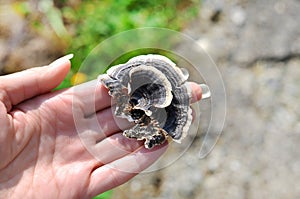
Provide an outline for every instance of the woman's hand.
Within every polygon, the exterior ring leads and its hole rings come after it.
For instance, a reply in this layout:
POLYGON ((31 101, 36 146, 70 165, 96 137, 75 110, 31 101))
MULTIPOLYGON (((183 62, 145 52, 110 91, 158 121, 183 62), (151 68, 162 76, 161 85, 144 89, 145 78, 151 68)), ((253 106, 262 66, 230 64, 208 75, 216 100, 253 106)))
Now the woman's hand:
MULTIPOLYGON (((67 56, 57 60, 48 66, 34 68, 14 74, 0 77, 0 196, 6 198, 89 198, 124 183, 137 174, 145 169, 158 159, 166 151, 167 143, 151 150, 145 149, 142 143, 123 137, 119 126, 113 118, 111 108, 111 100, 106 88, 93 81, 64 90, 50 92, 63 81, 70 68, 70 62, 67 56), (91 148, 99 153, 100 158, 95 159, 86 148, 79 137, 76 126, 76 120, 81 120, 84 125, 79 128, 90 131, 91 148), (100 124, 95 124, 95 119, 104 127, 102 133, 92 131, 100 124), (134 166, 132 162, 140 163, 134 166), (116 166, 123 169, 116 169, 116 166)), ((196 84, 192 82, 193 96, 192 102, 201 99, 201 88, 196 84)))

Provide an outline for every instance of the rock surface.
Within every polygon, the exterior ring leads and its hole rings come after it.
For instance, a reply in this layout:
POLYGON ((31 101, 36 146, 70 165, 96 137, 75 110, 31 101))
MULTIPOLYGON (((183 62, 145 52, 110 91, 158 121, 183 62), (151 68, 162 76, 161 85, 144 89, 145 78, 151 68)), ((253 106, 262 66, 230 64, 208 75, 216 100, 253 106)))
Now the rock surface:
POLYGON ((113 199, 155 198, 159 199, 204 198, 245 199, 266 198, 280 199, 285 198, 300 198, 300 152, 299 148, 300 138, 300 106, 299 102, 300 94, 300 14, 300 1, 296 0, 277 1, 269 0, 233 0, 211 0, 203 2, 198 19, 191 23, 190 27, 184 32, 194 38, 212 57, 218 66, 224 80, 227 97, 227 109, 226 122, 221 137, 211 154, 204 159, 198 158, 201 141, 201 136, 197 136, 190 148, 179 159, 168 166, 157 171, 141 174, 129 182, 114 190, 113 199))

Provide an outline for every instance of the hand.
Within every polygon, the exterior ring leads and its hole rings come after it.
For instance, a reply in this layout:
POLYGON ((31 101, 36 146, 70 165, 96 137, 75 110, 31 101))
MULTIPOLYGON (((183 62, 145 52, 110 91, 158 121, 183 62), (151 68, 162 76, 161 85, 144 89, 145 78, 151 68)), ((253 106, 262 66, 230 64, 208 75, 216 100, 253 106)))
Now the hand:
MULTIPOLYGON (((112 115, 110 98, 107 89, 93 81, 71 88, 60 91, 50 91, 60 84, 70 69, 70 61, 64 57, 47 66, 34 68, 18 73, 0 77, 0 196, 6 198, 89 198, 119 185, 125 182, 149 166, 162 155, 167 147, 167 143, 151 150, 145 149, 142 143, 124 137, 112 115), (90 148, 99 154, 97 159, 87 150, 78 135, 78 130, 75 125, 78 118, 84 124, 79 128, 84 132, 89 132, 85 135, 90 141, 90 148), (103 128, 103 133, 96 132, 97 127, 95 123, 95 118, 103 128), (81 117, 74 118, 74 114, 81 117)), ((196 84, 192 82, 193 94, 193 101, 200 100, 201 96, 201 88, 196 84)))

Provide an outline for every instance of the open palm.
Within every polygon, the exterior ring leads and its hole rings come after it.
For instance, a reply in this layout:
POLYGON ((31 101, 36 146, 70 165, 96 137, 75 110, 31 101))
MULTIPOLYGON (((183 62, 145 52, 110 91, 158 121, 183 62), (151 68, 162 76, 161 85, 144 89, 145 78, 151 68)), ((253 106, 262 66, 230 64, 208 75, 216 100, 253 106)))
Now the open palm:
MULTIPOLYGON (((7 198, 90 198, 125 182, 152 164, 166 149, 167 143, 152 150, 145 149, 142 143, 128 139, 121 135, 120 126, 130 125, 124 120, 114 120, 110 106, 111 101, 106 89, 95 80, 66 90, 50 92, 64 79, 70 67, 69 59, 62 58, 48 66, 36 68, 6 76, 0 77, 0 196, 7 198)), ((194 101, 201 98, 201 89, 194 87, 194 101)))

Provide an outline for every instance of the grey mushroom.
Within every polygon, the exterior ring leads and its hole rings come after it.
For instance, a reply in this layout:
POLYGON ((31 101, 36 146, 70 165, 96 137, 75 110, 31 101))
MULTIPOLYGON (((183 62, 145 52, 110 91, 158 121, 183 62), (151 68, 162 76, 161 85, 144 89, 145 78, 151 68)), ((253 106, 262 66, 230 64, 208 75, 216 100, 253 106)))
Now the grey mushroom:
POLYGON ((109 91, 116 103, 115 116, 126 118, 130 121, 136 123, 133 127, 123 132, 123 135, 129 138, 134 138, 138 140, 145 140, 144 146, 149 149, 156 145, 164 143, 169 135, 175 141, 180 143, 182 139, 186 136, 192 121, 192 112, 190 105, 191 91, 187 82, 188 76, 188 70, 179 68, 167 57, 160 55, 148 54, 150 55, 141 55, 130 59, 127 63, 114 66, 109 69, 106 74, 100 76, 100 80, 109 91))

